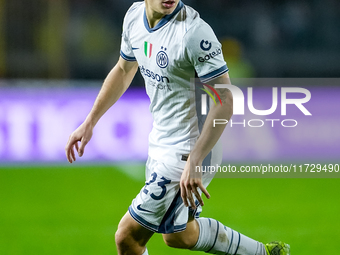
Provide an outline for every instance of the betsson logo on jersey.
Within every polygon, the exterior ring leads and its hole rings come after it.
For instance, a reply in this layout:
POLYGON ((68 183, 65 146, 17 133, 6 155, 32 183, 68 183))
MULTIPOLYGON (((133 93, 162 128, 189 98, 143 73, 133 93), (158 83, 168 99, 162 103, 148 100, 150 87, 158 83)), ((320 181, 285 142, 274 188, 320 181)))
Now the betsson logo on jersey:
POLYGON ((152 71, 148 69, 146 69, 143 65, 139 67, 140 69, 141 74, 145 76, 150 78, 159 82, 168 83, 170 82, 168 77, 159 75, 160 74, 155 73, 152 71))
MULTIPOLYGON (((222 50, 221 49, 217 49, 214 51, 209 53, 203 57, 199 57, 198 60, 199 62, 203 62, 208 61, 213 58, 214 58, 219 55, 222 54, 222 50)), ((209 51, 212 47, 212 43, 208 41, 202 40, 200 44, 200 48, 205 51, 209 51)))

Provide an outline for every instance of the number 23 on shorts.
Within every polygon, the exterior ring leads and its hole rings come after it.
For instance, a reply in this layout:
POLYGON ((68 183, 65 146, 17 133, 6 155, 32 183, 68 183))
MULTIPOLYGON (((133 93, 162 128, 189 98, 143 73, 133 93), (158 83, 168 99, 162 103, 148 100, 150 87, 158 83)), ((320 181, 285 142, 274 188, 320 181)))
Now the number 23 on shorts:
MULTIPOLYGON (((158 195, 154 194, 156 193, 151 193, 150 196, 155 200, 160 200, 165 196, 166 192, 166 186, 164 185, 171 183, 171 180, 166 179, 165 177, 161 177, 159 182, 157 184, 162 190, 160 194, 158 195)), ((149 189, 148 191, 147 186, 155 182, 157 178, 157 173, 154 172, 151 174, 152 178, 148 183, 147 181, 143 190, 144 193, 147 194, 149 193, 149 189)))

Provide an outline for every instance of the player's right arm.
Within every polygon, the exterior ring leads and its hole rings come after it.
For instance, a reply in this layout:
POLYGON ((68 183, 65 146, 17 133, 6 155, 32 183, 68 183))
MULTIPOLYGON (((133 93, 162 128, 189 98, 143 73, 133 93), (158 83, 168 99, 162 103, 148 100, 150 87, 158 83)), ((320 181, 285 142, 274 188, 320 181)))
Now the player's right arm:
POLYGON ((75 152, 74 149, 75 149, 80 157, 83 155, 85 146, 91 139, 94 127, 107 110, 119 99, 128 88, 138 69, 138 65, 136 61, 127 61, 120 57, 117 63, 107 76, 98 95, 90 112, 83 123, 71 134, 65 148, 66 157, 70 163, 76 160, 75 152), (80 142, 80 145, 77 143, 80 142))

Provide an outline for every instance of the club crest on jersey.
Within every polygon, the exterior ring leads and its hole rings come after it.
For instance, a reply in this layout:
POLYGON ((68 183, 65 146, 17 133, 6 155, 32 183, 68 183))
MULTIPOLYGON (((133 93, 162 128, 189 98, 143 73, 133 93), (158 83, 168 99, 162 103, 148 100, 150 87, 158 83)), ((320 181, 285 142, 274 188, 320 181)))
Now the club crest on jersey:
POLYGON ((150 43, 146 41, 144 43, 144 52, 146 57, 150 58, 152 54, 152 46, 154 46, 150 43))
POLYGON ((167 55, 165 51, 168 50, 164 47, 161 47, 161 49, 158 53, 156 57, 156 61, 158 66, 161 68, 166 68, 168 66, 169 60, 167 55))
POLYGON ((209 51, 211 49, 212 45, 209 41, 202 40, 200 44, 200 48, 205 51, 209 51))

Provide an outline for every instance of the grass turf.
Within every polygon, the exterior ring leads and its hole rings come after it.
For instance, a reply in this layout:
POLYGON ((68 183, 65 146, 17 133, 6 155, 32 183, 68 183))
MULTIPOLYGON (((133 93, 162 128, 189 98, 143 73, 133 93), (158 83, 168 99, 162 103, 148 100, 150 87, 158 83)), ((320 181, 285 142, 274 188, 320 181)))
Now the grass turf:
MULTIPOLYGON (((0 167, 0 255, 81 254, 115 254, 114 235, 119 221, 135 196, 143 185, 143 165, 115 166, 70 166, 0 167)), ((202 216, 215 218, 231 228, 260 241, 282 240, 290 243, 293 254, 305 255, 314 254, 337 254, 337 244, 340 234, 340 206, 338 198, 340 179, 215 179, 208 189, 212 197, 210 200, 205 199, 206 204, 202 216)), ((160 235, 154 235, 147 247, 150 254, 187 254, 191 251, 174 250, 165 246, 160 235)))

